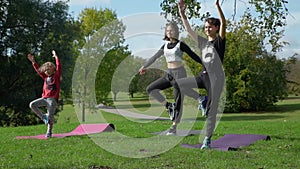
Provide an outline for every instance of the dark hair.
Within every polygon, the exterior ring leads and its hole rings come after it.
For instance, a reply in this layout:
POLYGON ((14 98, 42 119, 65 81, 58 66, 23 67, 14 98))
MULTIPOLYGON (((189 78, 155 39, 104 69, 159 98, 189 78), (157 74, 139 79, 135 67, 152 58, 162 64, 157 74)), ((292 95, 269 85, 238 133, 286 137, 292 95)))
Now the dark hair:
POLYGON ((205 22, 209 22, 207 23, 214 25, 215 26, 219 26, 219 28, 221 23, 220 20, 218 18, 210 17, 211 18, 207 18, 206 17, 205 22))
POLYGON ((166 32, 166 30, 169 25, 170 27, 171 25, 172 29, 174 29, 175 33, 175 35, 174 39, 177 39, 178 41, 179 37, 179 29, 178 25, 174 22, 170 22, 166 24, 164 37, 163 40, 171 40, 167 37, 166 32))
POLYGON ((207 18, 206 17, 205 22, 207 22, 214 25, 215 26, 220 26, 220 24, 221 24, 219 19, 218 18, 210 17, 211 18, 207 18))

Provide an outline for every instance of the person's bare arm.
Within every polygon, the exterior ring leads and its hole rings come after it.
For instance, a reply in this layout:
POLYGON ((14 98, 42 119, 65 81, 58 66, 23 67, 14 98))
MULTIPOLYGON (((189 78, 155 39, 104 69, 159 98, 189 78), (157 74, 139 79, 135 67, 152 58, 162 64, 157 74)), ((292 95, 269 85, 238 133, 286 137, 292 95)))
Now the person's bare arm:
POLYGON ((178 5, 178 7, 181 18, 182 21, 186 30, 192 38, 194 40, 197 42, 198 40, 198 36, 196 32, 192 29, 189 23, 185 14, 186 5, 184 1, 183 0, 179 0, 178 5))
POLYGON ((225 38, 226 30, 226 21, 222 10, 219 4, 219 0, 216 0, 216 4, 215 4, 218 11, 218 13, 220 20, 220 25, 219 36, 223 39, 225 38))

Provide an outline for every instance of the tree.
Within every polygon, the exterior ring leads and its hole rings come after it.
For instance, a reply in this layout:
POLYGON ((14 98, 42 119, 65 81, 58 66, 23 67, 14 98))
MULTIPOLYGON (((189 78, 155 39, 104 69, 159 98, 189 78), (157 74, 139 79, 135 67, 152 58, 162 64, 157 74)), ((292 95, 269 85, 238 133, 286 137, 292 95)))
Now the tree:
POLYGON ((128 53, 121 59, 123 59, 115 68, 112 76, 111 87, 113 94, 113 100, 116 101, 117 99, 117 94, 120 92, 124 92, 129 93, 133 98, 133 93, 137 92, 137 84, 135 76, 138 74, 138 70, 140 67, 141 63, 139 59, 134 57, 135 56, 130 55, 128 55, 132 53, 128 53))
MULTIPOLYGON (((63 77, 66 82, 70 79, 70 75, 67 70, 72 69, 73 55, 72 43, 76 35, 74 30, 76 30, 70 17, 67 12, 68 7, 66 3, 60 1, 54 2, 33 0, 13 1, 4 0, 0 2, 1 13, 0 20, 0 49, 1 53, 0 58, 1 73, 0 81, 1 85, 0 94, 1 120, 1 125, 20 125, 35 124, 39 122, 35 115, 31 112, 28 106, 30 101, 41 96, 42 85, 43 83, 39 76, 35 76, 35 72, 26 57, 29 52, 36 54, 36 59, 40 64, 47 61, 51 61, 51 50, 55 48, 60 56, 63 67, 63 77)), ((62 92, 67 94, 70 93, 70 85, 62 85, 62 92)))
POLYGON ((300 74, 299 76, 300 68, 300 63, 299 59, 296 58, 297 54, 295 54, 289 59, 284 59, 284 60, 286 64, 287 74, 287 78, 288 84, 289 94, 293 94, 298 95, 300 94, 300 74))
MULTIPOLYGON (((140 75, 138 71, 134 72, 136 73, 131 79, 129 85, 128 92, 131 97, 132 98, 133 98, 135 93, 145 93, 146 86, 145 81, 140 81, 141 77, 142 78, 144 77, 140 75)), ((132 58, 132 66, 134 66, 137 71, 144 62, 145 64, 145 59, 144 59, 140 57, 136 56, 137 57, 132 58)))
POLYGON ((127 47, 121 45, 124 41, 123 34, 125 30, 125 26, 121 22, 117 20, 115 13, 107 9, 103 10, 91 9, 86 8, 79 16, 79 21, 81 25, 81 29, 83 33, 83 37, 80 43, 82 46, 80 55, 76 63, 76 68, 72 78, 75 83, 73 86, 74 94, 73 96, 76 102, 80 102, 82 114, 82 121, 84 121, 86 109, 93 111, 97 102, 107 101, 108 94, 111 90, 110 84, 112 77, 112 73, 118 65, 123 59, 121 58, 128 55, 127 47))
POLYGON ((283 99, 286 95, 286 88, 285 65, 283 61, 276 59, 276 56, 268 52, 264 47, 264 41, 263 43, 264 36, 262 33, 258 33, 253 27, 250 27, 248 23, 249 17, 245 16, 241 21, 234 26, 228 23, 228 27, 229 31, 226 36, 227 40, 226 51, 224 63, 226 78, 227 97, 226 110, 232 112, 263 110, 272 105, 280 99, 283 99))
POLYGON ((118 92, 123 91, 128 91, 126 87, 126 83, 130 80, 130 70, 132 70, 130 66, 132 63, 131 54, 128 50, 128 46, 116 46, 116 47, 109 51, 107 53, 101 62, 101 63, 98 69, 96 81, 97 97, 97 101, 103 102, 103 101, 107 103, 108 101, 107 97, 111 91, 113 94, 113 100, 115 101, 117 97, 118 92))

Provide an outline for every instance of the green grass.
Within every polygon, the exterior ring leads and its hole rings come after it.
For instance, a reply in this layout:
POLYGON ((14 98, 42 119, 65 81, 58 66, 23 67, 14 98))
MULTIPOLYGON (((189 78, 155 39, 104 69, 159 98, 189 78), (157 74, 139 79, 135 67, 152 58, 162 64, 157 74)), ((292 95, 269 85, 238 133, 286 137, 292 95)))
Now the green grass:
MULTIPOLYGON (((15 139, 16 136, 25 135, 34 135, 44 133, 46 129, 45 125, 0 128, 0 168, 102 168, 106 167, 125 169, 152 169, 156 168, 169 169, 177 168, 192 169, 207 168, 216 169, 220 168, 239 169, 250 168, 248 169, 268 168, 272 169, 293 168, 300 168, 300 160, 299 156, 300 148, 300 97, 286 99, 278 103, 276 108, 268 112, 233 114, 223 114, 222 118, 217 128, 213 139, 217 139, 225 134, 235 133, 236 134, 262 134, 271 136, 271 140, 267 141, 258 141, 249 147, 244 147, 237 151, 231 151, 223 152, 214 150, 204 151, 197 149, 182 148, 180 143, 186 143, 195 144, 199 143, 199 136, 180 137, 172 136, 155 136, 149 133, 165 130, 171 125, 170 121, 133 121, 120 116, 103 112, 95 113, 104 117, 98 119, 93 115, 86 119, 95 121, 104 119, 108 122, 114 124, 116 128, 116 132, 108 133, 109 132, 87 136, 78 136, 63 138, 54 138, 47 140, 26 139, 22 140, 15 139), (146 158, 130 158, 129 157, 146 155, 146 158), (118 153, 125 154, 127 157, 116 155, 118 153), (137 142, 135 141, 145 138, 145 141, 137 142), (169 146, 172 148, 164 150, 165 146, 169 146), (154 153, 162 151, 161 155, 154 153)), ((65 105, 64 110, 60 112, 58 120, 54 127, 54 132, 61 133, 72 131, 79 123, 74 108, 70 105, 65 105)), ((202 129, 204 124, 204 120, 193 113, 192 108, 186 108, 186 117, 198 117, 196 123, 191 123, 191 121, 183 121, 179 127, 185 129, 190 127, 193 129, 202 129)), ((130 102, 136 105, 135 107, 126 106, 127 101, 121 101, 123 108, 134 111, 141 110, 146 114, 151 114, 149 107, 149 102, 138 99, 130 102)), ((168 116, 164 112, 161 116, 168 116)), ((159 105, 156 110, 161 110, 159 105)))

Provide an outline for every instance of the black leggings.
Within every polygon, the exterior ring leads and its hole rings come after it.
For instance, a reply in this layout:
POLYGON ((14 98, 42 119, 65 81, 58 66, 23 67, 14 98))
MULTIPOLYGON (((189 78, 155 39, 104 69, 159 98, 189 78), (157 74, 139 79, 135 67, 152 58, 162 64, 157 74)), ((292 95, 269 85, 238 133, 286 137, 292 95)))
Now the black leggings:
MULTIPOLYGON (((184 98, 179 89, 176 81, 179 79, 187 77, 186 71, 184 67, 182 65, 181 67, 172 69, 167 69, 165 72, 164 76, 156 80, 149 85, 148 85, 146 90, 148 94, 152 96, 154 98, 161 103, 165 101, 166 101, 166 99, 160 92, 160 90, 163 90, 172 87, 174 88, 174 94, 175 108, 178 112, 178 115, 174 122, 179 123, 181 119, 182 113, 182 106, 184 98)), ((189 95, 199 95, 198 93, 191 88, 189 89, 184 89, 188 91, 189 95)))

